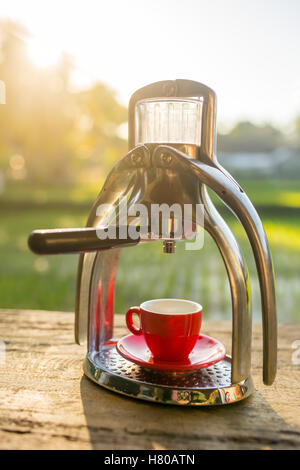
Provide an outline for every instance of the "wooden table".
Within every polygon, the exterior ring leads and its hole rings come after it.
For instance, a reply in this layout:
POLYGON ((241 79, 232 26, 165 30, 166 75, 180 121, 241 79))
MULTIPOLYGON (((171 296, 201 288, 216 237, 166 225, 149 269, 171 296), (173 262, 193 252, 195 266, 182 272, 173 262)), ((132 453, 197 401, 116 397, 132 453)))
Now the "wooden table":
MULTIPOLYGON (((198 408, 185 408, 152 404, 127 398, 106 390, 93 383, 82 374, 82 362, 85 355, 85 347, 74 344, 73 335, 74 314, 69 313, 40 311, 0 310, 0 336, 2 353, 0 359, 0 449, 179 449, 300 449, 300 366, 292 363, 293 342, 300 339, 300 325, 280 325, 279 330, 279 367, 277 379, 272 388, 262 385, 261 372, 262 350, 260 325, 253 325, 253 377, 258 391, 245 401, 224 407, 198 408)), ((231 340, 231 327, 230 323, 206 322, 203 332, 216 337, 223 341, 229 352, 231 340)), ((122 336, 125 332, 123 315, 117 315, 115 336, 122 336)))

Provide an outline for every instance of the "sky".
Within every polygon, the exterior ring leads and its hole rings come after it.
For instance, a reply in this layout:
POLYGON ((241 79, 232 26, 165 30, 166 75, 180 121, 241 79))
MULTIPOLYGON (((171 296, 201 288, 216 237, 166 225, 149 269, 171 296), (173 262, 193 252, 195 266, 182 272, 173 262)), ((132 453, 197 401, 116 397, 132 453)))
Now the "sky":
POLYGON ((155 81, 179 78, 192 79, 206 84, 216 91, 218 98, 218 121, 225 126, 232 126, 237 120, 248 119, 258 123, 270 122, 283 127, 287 127, 300 112, 300 0, 95 0, 0 0, 0 18, 8 18, 17 20, 26 26, 31 34, 28 44, 29 54, 37 65, 45 67, 56 62, 64 50, 72 56, 76 67, 73 76, 74 87, 81 88, 100 80, 108 84, 115 90, 120 101, 127 105, 131 94, 140 87, 155 81))

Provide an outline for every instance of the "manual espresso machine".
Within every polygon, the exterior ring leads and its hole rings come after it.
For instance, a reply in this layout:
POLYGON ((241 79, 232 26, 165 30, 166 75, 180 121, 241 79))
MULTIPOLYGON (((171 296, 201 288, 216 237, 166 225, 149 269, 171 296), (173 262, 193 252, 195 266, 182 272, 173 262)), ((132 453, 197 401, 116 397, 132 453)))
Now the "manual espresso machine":
MULTIPOLYGON (((107 389, 132 397, 158 403, 182 405, 218 405, 231 403, 244 399, 254 391, 254 385, 250 374, 251 362, 251 325, 250 288, 247 268, 236 239, 210 199, 207 188, 211 188, 239 219, 246 232, 253 250, 260 284, 263 334, 263 380, 266 385, 272 385, 276 374, 277 360, 277 326, 273 267, 266 235, 260 218, 244 191, 228 172, 219 164, 215 153, 216 137, 216 95, 210 88, 200 83, 188 80, 159 81, 141 88, 132 95, 129 106, 129 153, 115 164, 92 208, 85 228, 56 230, 37 230, 29 237, 29 246, 37 254, 81 253, 79 259, 75 319, 75 340, 79 345, 87 340, 87 354, 84 364, 84 372, 92 380, 107 389), (139 243, 162 242, 164 253, 174 253, 176 241, 185 240, 185 236, 177 237, 173 229, 167 237, 159 224, 156 230, 151 227, 137 227, 138 237, 129 237, 128 226, 137 220, 137 214, 131 215, 125 228, 119 224, 120 201, 126 201, 128 209, 135 204, 142 204, 150 209, 151 204, 203 205, 204 228, 216 242, 225 264, 230 284, 232 304, 232 356, 227 355, 222 344, 210 337, 201 337, 197 352, 179 365, 175 362, 152 361, 151 352, 140 343, 141 349, 126 355, 123 347, 113 335, 115 278, 121 249, 139 243), (117 228, 117 236, 113 239, 104 236, 114 223, 117 228)), ((193 226, 197 224, 195 212, 191 211, 193 226)), ((201 258, 201 250, 195 254, 201 258)), ((170 217, 170 223, 174 223, 174 218, 170 217)))

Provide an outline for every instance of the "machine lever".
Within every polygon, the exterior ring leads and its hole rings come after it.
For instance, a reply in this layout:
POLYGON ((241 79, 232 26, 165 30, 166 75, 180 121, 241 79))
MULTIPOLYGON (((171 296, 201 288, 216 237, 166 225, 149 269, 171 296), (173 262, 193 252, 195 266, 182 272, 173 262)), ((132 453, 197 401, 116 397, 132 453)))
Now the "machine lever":
POLYGON ((108 227, 86 228, 55 229, 45 230, 36 230, 31 233, 28 240, 29 248, 36 254, 40 255, 61 254, 87 252, 99 251, 127 246, 134 246, 140 242, 140 237, 137 239, 130 238, 126 226, 125 238, 120 238, 120 227, 116 225, 116 238, 112 238, 107 236, 108 227))

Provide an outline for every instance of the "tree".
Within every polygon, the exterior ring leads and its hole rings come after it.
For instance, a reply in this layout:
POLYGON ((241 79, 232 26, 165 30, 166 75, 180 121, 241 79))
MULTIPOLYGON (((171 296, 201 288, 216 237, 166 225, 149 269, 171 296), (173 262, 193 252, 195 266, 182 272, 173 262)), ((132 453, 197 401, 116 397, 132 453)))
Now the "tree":
POLYGON ((295 119, 293 128, 294 126, 292 137, 292 144, 296 149, 300 150, 300 116, 299 116, 295 119))
POLYGON ((258 126, 248 121, 244 121, 237 123, 230 133, 223 135, 222 134, 218 136, 218 149, 225 152, 269 152, 275 149, 283 143, 283 135, 279 130, 268 124, 262 126, 258 126))
POLYGON ((81 158, 85 163, 85 168, 92 166, 100 168, 100 163, 105 174, 111 168, 113 163, 126 153, 127 149, 127 143, 122 139, 118 135, 119 126, 127 120, 127 109, 118 103, 112 90, 106 85, 102 83, 96 83, 93 87, 78 93, 76 97, 77 109, 77 138, 79 142, 79 154, 81 158))
POLYGON ((67 54, 63 54, 59 62, 54 66, 43 69, 34 66, 27 57, 26 40, 28 33, 22 26, 14 22, 7 21, 0 23, 1 42, 0 47, 0 78, 6 83, 6 105, 0 107, 0 167, 8 175, 21 175, 31 181, 52 184, 71 182, 80 178, 80 172, 87 166, 92 165, 106 170, 126 149, 125 142, 118 137, 118 127, 127 117, 126 109, 118 103, 112 90, 101 82, 87 90, 77 93, 71 91, 70 83, 73 66, 72 60, 67 54))

